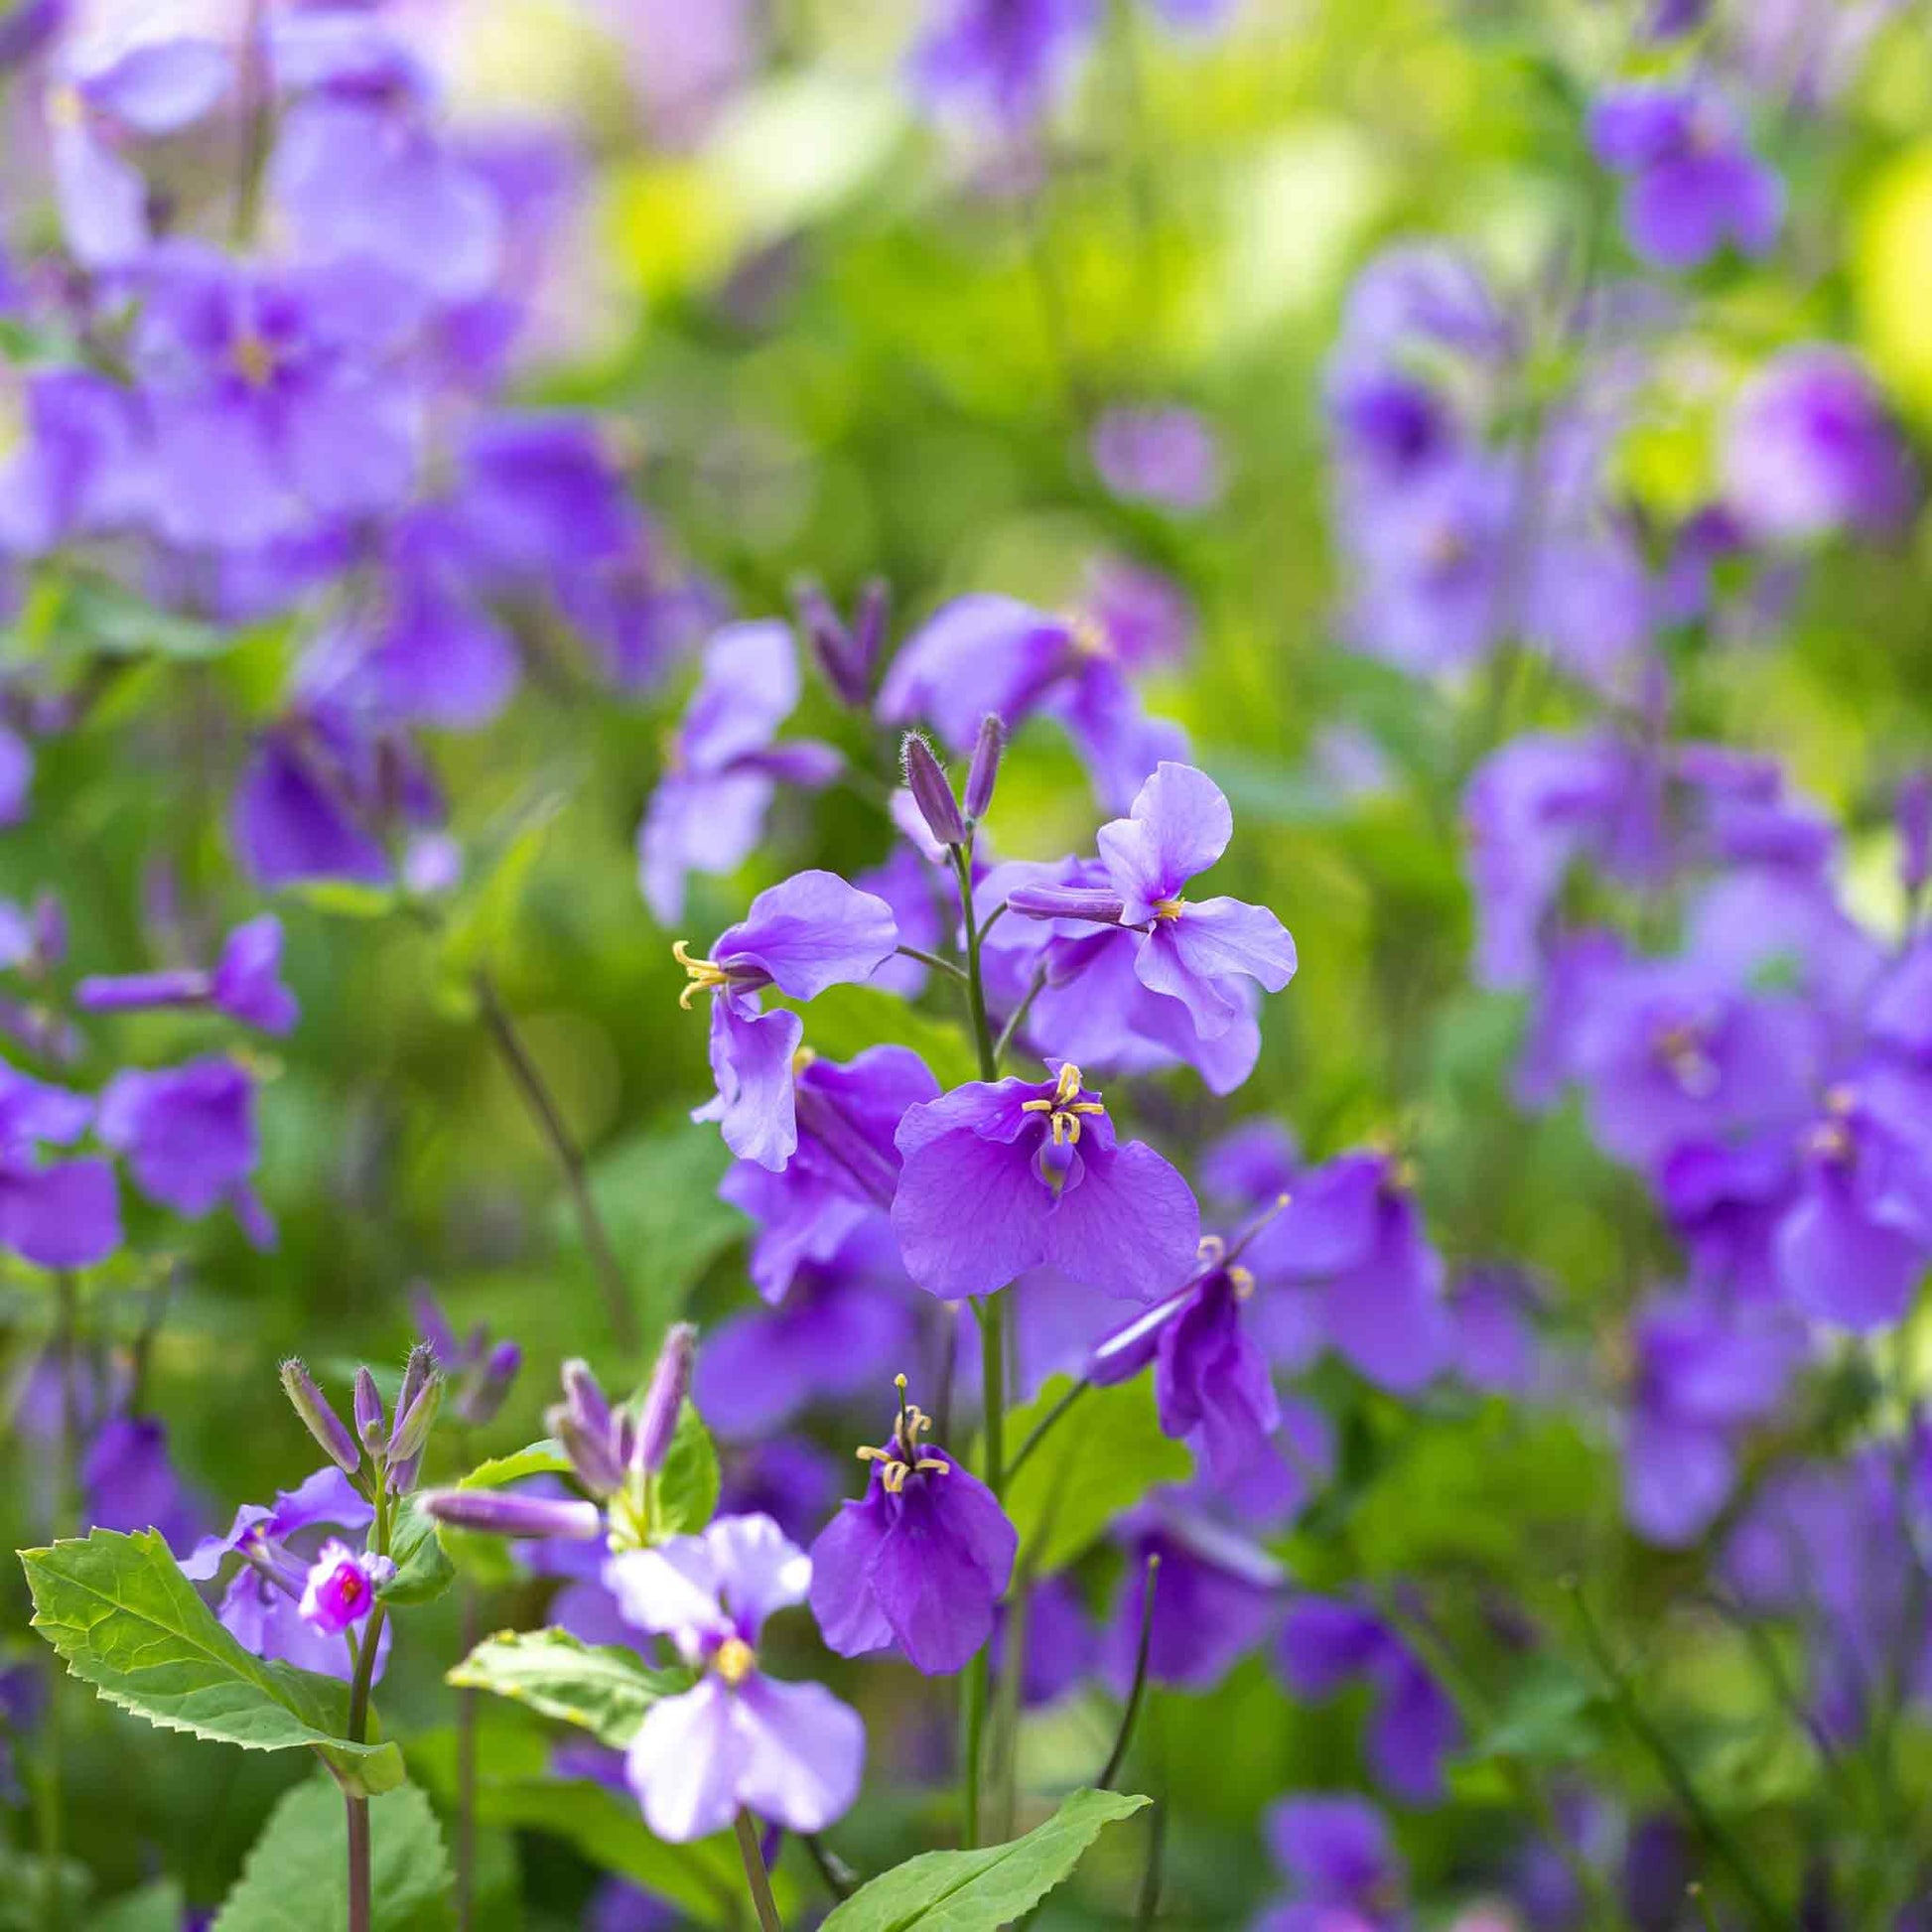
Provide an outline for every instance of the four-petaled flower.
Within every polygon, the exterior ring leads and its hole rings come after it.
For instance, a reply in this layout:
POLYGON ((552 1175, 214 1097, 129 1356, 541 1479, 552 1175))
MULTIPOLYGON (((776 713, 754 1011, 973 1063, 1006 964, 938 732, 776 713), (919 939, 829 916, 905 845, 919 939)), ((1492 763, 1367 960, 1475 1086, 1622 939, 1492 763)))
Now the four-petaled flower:
POLYGON ((326 1635, 339 1636, 366 1617, 374 1606, 378 1587, 394 1574, 394 1563, 386 1557, 355 1553, 338 1539, 325 1542, 315 1562, 310 1567, 298 1607, 300 1616, 326 1635))

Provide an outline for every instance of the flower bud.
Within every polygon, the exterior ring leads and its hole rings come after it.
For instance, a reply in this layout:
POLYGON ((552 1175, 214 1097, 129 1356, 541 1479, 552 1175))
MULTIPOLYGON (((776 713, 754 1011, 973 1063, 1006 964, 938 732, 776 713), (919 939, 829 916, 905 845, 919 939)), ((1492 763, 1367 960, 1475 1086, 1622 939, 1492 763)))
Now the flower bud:
POLYGON ((395 1461, 411 1464, 419 1457, 442 1404, 446 1385, 440 1374, 425 1373, 411 1395, 406 1375, 404 1393, 408 1398, 407 1406, 399 1395, 394 1424, 388 1446, 389 1456, 395 1461))
POLYGON ((875 578, 868 581, 860 594, 851 630, 851 644, 859 664, 863 690, 879 657, 884 640, 890 608, 890 590, 885 578, 875 578))
POLYGON ((867 664, 854 639, 821 589, 809 581, 796 587, 793 598, 813 652, 827 680, 842 702, 855 710, 865 710, 869 701, 867 664))
POLYGON ((454 1527, 509 1537, 593 1539, 602 1531, 601 1513, 592 1502, 489 1490, 447 1489, 426 1492, 420 1497, 421 1506, 434 1520, 454 1527))
POLYGON ((546 1412, 546 1424, 565 1450, 581 1483, 596 1496, 614 1495, 622 1485, 622 1468, 617 1456, 613 1435, 600 1434, 586 1428, 581 1419, 566 1406, 557 1404, 546 1412))
POLYGON ((661 1469, 675 1432, 679 1413, 688 1392, 697 1332, 692 1323, 678 1322, 669 1329, 662 1344, 642 1404, 633 1452, 633 1468, 645 1476, 661 1469))
POLYGON ((395 1422, 390 1441, 391 1452, 395 1449, 396 1433, 400 1431, 402 1418, 437 1365, 429 1344, 419 1342, 412 1347, 406 1361, 404 1374, 395 1403, 395 1422))
POLYGON ((1118 924, 1124 915, 1124 903, 1119 895, 1098 889, 1038 885, 1018 887, 1008 895, 1007 903, 1011 911, 1037 919, 1077 919, 1099 924, 1118 924))
POLYGON ((906 785, 930 833, 943 846, 963 846, 967 840, 967 828, 949 780, 927 742, 920 734, 908 732, 901 743, 901 759, 906 785))
POLYGON ((984 816, 992 801, 999 766, 1006 741, 1006 731, 1003 723, 996 715, 988 714, 982 721, 966 784, 964 806, 967 819, 977 822, 984 816))
POLYGON ((463 1421, 470 1426, 485 1426, 499 1412, 520 1369, 522 1354, 519 1344, 512 1340, 503 1340, 489 1353, 479 1374, 472 1379, 464 1392, 459 1405, 463 1421))
POLYGON ((297 1414, 322 1449, 345 1472, 354 1474, 360 1463, 360 1452, 350 1433, 330 1405, 299 1359, 291 1358, 282 1363, 280 1374, 282 1386, 297 1414))
POLYGON ((353 1414, 356 1432, 364 1448, 372 1451, 382 1449, 387 1431, 382 1402, 372 1374, 367 1366, 357 1368, 353 1391, 353 1414))
POLYGON ((587 1362, 581 1358, 569 1358, 561 1368, 561 1381, 565 1399, 564 1408, 584 1431, 602 1438, 612 1435, 612 1411, 601 1387, 587 1362))

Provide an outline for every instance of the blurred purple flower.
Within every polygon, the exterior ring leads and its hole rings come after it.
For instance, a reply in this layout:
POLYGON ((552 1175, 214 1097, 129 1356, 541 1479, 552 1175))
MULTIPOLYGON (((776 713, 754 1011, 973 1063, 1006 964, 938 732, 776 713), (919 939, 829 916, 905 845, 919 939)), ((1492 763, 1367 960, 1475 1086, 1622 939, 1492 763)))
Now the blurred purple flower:
POLYGON ((236 1061, 215 1056, 153 1071, 126 1070, 114 1076, 101 1095, 97 1131, 102 1141, 124 1155, 135 1182, 151 1200, 196 1219, 224 1204, 230 1207, 256 1247, 273 1246, 274 1230, 248 1180, 258 1158, 254 1076, 236 1061))
POLYGON ((1119 1695, 1131 1688, 1146 1595, 1149 1557, 1158 1555, 1147 1670, 1150 1681, 1199 1693, 1217 1687, 1239 1660, 1260 1645, 1280 1616, 1285 1571, 1252 1541, 1172 1497, 1157 1497, 1122 1520, 1115 1535, 1127 1558, 1123 1584, 1102 1638, 1102 1674, 1119 1695))
POLYGON ((70 1269, 96 1265, 119 1247, 122 1236, 116 1180, 110 1164, 95 1158, 43 1162, 38 1153, 43 1144, 68 1145, 80 1137, 94 1117, 94 1103, 85 1097, 46 1084, 0 1063, 0 1244, 40 1268, 70 1269))
POLYGON ((280 978, 282 925, 274 915, 263 915, 232 930, 212 971, 181 970, 138 975, 83 978, 74 989, 75 1004, 87 1011, 125 1011, 159 1007, 212 1005, 229 1018, 277 1035, 291 1031, 299 1016, 297 1003, 280 978))
POLYGON ((1401 1922, 1398 1907, 1406 1873, 1383 1815, 1371 1802, 1351 1794, 1296 1794, 1276 1801, 1265 1816, 1264 1829, 1273 1857, 1290 1881, 1293 1901, 1264 1914, 1254 1932, 1321 1932, 1322 1928, 1389 1926, 1401 1922))
POLYGON ((1095 0, 933 0, 907 67, 913 92, 935 113, 986 122, 994 133, 1009 135, 1024 133, 1052 107, 1085 55, 1099 22, 1095 0))
POLYGON ((1216 438, 1203 416, 1180 407, 1139 408, 1116 406, 1103 413, 1091 434, 1090 449, 1093 463, 1107 488, 1118 498, 1152 504, 1177 514, 1196 514, 1212 507, 1222 494, 1223 483, 1221 454, 1216 438))

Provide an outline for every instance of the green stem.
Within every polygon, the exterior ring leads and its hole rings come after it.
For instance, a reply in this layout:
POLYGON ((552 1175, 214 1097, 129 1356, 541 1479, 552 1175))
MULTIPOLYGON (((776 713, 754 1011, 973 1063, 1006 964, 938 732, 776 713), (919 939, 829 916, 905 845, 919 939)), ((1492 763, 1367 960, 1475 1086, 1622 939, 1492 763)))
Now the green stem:
POLYGON ((750 1813, 740 1809, 735 1821, 735 1833, 749 1887, 762 1932, 782 1932, 782 1925, 770 1887, 769 1876, 764 1864, 757 1830, 750 1813))
MULTIPOLYGON (((457 1768, 457 1795, 455 1843, 455 1895, 458 1932, 472 1932, 474 1909, 477 1780, 478 1774, 477 1704, 479 1693, 469 1688, 458 1690, 456 1725, 457 1768)), ((476 1647, 482 1634, 479 1596, 475 1586, 465 1580, 461 1587, 461 1653, 467 1657, 476 1647)))
POLYGON ((1616 1662, 1580 1587, 1572 1580, 1569 1588, 1587 1648, 1611 1689, 1613 1699, 1629 1730, 1651 1756, 1669 1788, 1705 1844, 1707 1851, 1727 1868, 1755 1918, 1776 1932, 1786 1932, 1795 1923, 1765 1888, 1751 1861, 1720 1818, 1712 1811, 1671 1742, 1640 1704, 1626 1672, 1616 1662))
POLYGON ((1154 1553, 1148 1556, 1144 1576, 1144 1592, 1133 1682, 1113 1748, 1096 1782, 1098 1789, 1111 1789, 1125 1761, 1146 1692, 1154 1608, 1161 1564, 1160 1554, 1154 1553))
MULTIPOLYGON (((346 1932, 372 1932, 370 1825, 367 1796, 345 1792, 346 1812, 348 1915, 346 1932)), ((366 1742, 372 1678, 387 1607, 378 1599, 371 1611, 356 1649, 345 1732, 350 1743, 366 1742)), ((389 1503, 386 1472, 378 1465, 376 1476, 375 1520, 370 1547, 374 1555, 387 1556, 389 1540, 389 1503)))
MULTIPOLYGON (((78 1301, 75 1277, 65 1271, 56 1277, 56 1350, 60 1388, 59 1446, 55 1475, 55 1535, 77 1534, 79 1510, 76 1489, 79 1421, 75 1385, 78 1338, 78 1301)), ((43 1885, 42 1916, 47 1932, 63 1932, 66 1922, 62 1877, 65 1837, 64 1796, 63 1672, 52 1677, 44 1723, 38 1817, 43 1885)))
POLYGON ((990 1083, 999 1077, 997 1051, 987 1013, 980 955, 982 936, 973 900, 972 874, 972 846, 952 847, 953 864, 959 888, 966 944, 966 988, 970 1019, 978 1054, 981 1079, 990 1083))
POLYGON ((1004 1469, 1004 1481, 1010 1486, 1022 1468, 1057 1424, 1094 1385, 1083 1379, 1072 1386, 1035 1426, 1024 1440, 1004 1469))
POLYGON ((897 947, 897 954, 942 972, 961 982, 965 980, 966 974, 957 963, 934 952, 918 947, 901 944, 897 947))
POLYGON ((562 1174, 584 1244, 598 1278, 613 1337, 625 1354, 635 1354, 640 1340, 627 1281, 590 1189, 587 1161, 514 1026, 491 974, 480 967, 472 979, 483 1023, 523 1098, 562 1174))

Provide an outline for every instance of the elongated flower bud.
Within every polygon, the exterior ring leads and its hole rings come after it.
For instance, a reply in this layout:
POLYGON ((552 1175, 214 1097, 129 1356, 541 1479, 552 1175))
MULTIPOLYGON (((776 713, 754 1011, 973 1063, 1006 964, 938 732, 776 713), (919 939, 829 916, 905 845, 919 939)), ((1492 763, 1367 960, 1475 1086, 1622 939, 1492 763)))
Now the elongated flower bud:
POLYGON ((851 643, 859 665, 863 690, 879 657, 885 636, 891 601, 890 588, 884 578, 874 578, 867 582, 860 594, 851 628, 851 643))
POLYGON ((404 1387, 407 1405, 399 1395, 394 1425, 389 1441, 388 1453, 393 1460, 409 1463, 419 1456, 442 1404, 446 1385, 440 1374, 424 1373, 411 1394, 407 1375, 404 1387))
POLYGON ((372 1374, 364 1365, 356 1370, 353 1393, 353 1413, 356 1432, 364 1448, 373 1451, 383 1447, 387 1428, 382 1402, 372 1374))
POLYGON ((633 1453, 633 1469, 646 1475, 655 1473, 663 1464, 675 1432, 679 1413, 688 1392, 697 1333, 692 1323, 674 1323, 665 1336, 643 1401, 633 1453))
POLYGON ((401 1429, 403 1418, 437 1365, 433 1352, 427 1343, 419 1343, 412 1347, 406 1361, 404 1375, 396 1398, 394 1422, 389 1446, 391 1452, 395 1451, 397 1432, 401 1429))
POLYGON ((794 598, 810 646, 829 684, 844 703, 853 709, 864 710, 869 700, 867 660, 826 596, 815 583, 804 582, 795 589, 794 598))
POLYGON ((472 1426, 484 1426, 499 1412, 520 1369, 523 1353, 517 1342, 505 1339, 491 1350, 479 1374, 472 1380, 460 1399, 459 1408, 463 1421, 472 1426))
POLYGON ((588 1501, 535 1496, 483 1489, 448 1489, 425 1492, 420 1499, 422 1507, 434 1520, 455 1527, 509 1537, 594 1539, 602 1529, 602 1516, 596 1505, 588 1501))
POLYGON ((1071 918, 1102 924, 1119 924, 1124 912, 1124 903, 1120 897, 1105 890, 1038 885, 1018 887, 1008 895, 1009 910, 1037 919, 1071 918))
POLYGON ((556 1405, 546 1412, 546 1425, 562 1446, 582 1485, 599 1497, 615 1494, 622 1485, 623 1471, 616 1450, 615 1433, 599 1434, 586 1428, 580 1418, 564 1405, 556 1405))
POLYGON ((283 1388, 300 1419, 327 1454, 345 1472, 353 1474, 361 1462, 360 1450, 348 1430, 330 1405, 299 1359, 290 1358, 281 1365, 280 1377, 283 1388))
POLYGON ((906 733, 901 746, 901 762, 907 787, 930 833, 943 846, 963 846, 967 839, 967 828, 949 781, 926 740, 917 733, 906 733))
POLYGON ((562 1365, 561 1376, 566 1410, 582 1429, 601 1438, 612 1434, 612 1411, 603 1391, 588 1363, 581 1358, 570 1358, 562 1365))
POLYGON ((1006 732, 1003 722, 996 715, 988 714, 982 722, 967 779, 964 802, 966 816, 975 822, 983 818, 992 801, 999 766, 1006 741, 1006 732))

